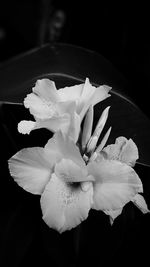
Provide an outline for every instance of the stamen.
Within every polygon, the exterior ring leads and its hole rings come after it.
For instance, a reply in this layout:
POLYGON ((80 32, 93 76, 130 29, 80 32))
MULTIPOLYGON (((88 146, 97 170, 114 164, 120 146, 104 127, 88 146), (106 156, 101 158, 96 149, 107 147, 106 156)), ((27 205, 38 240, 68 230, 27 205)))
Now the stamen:
POLYGON ((98 140, 103 129, 107 120, 108 116, 108 114, 110 106, 108 106, 103 112, 98 122, 94 132, 87 145, 87 152, 91 152, 91 153, 95 150, 98 140))
POLYGON ((110 127, 106 133, 100 144, 95 151, 97 153, 99 153, 104 147, 109 137, 112 127, 110 127))
POLYGON ((93 106, 91 105, 87 112, 84 123, 82 137, 82 147, 83 151, 84 151, 87 144, 91 136, 93 123, 93 106))
POLYGON ((97 136, 93 136, 93 139, 92 137, 89 143, 87 148, 87 152, 91 152, 92 154, 92 150, 93 152, 95 148, 98 141, 98 137, 97 136))

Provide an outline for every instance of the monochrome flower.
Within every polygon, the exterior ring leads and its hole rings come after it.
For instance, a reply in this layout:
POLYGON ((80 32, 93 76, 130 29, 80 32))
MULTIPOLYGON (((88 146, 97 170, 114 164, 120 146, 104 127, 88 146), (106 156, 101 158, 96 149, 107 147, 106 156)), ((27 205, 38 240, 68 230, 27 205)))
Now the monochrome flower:
POLYGON ((143 213, 150 212, 142 195, 143 191, 143 185, 138 175, 133 168, 139 157, 138 148, 132 139, 128 139, 122 136, 117 138, 114 144, 106 146, 111 130, 111 126, 106 132, 101 139, 101 134, 106 124, 110 108, 109 106, 105 108, 100 117, 93 132, 94 109, 94 105, 101 101, 109 96, 110 87, 105 86, 95 87, 91 85, 87 78, 85 83, 57 90, 54 83, 47 79, 37 81, 32 93, 27 96, 24 101, 25 106, 34 117, 35 121, 21 121, 18 126, 20 132, 29 134, 33 129, 46 128, 54 132, 53 136, 44 147, 32 147, 22 149, 9 159, 9 171, 15 182, 25 190, 33 194, 37 194, 41 196, 40 201, 43 219, 48 226, 62 233, 75 227, 85 220, 86 220, 91 209, 100 210, 109 215, 111 224, 122 212, 123 207, 130 201, 136 205, 143 213), (80 125, 83 120, 83 126, 80 125))
POLYGON ((80 127, 81 123, 86 112, 91 104, 94 105, 108 97, 109 95, 108 93, 111 88, 107 86, 103 86, 95 87, 90 84, 88 77, 85 82, 81 84, 73 86, 62 88, 57 90, 54 82, 48 79, 38 80, 32 90, 32 93, 28 94, 24 101, 24 106, 29 109, 30 113, 34 116, 35 121, 28 121, 22 120, 18 125, 18 132, 25 134, 29 134, 32 130, 42 128, 46 128, 51 131, 54 132, 61 130, 65 133, 69 134, 76 142, 79 135, 80 127))
POLYGON ((60 232, 73 228, 87 218, 90 209, 93 201, 93 187, 91 181, 93 181, 93 177, 88 174, 87 167, 83 159, 82 158, 78 148, 69 136, 64 136, 61 132, 57 132, 48 142, 44 148, 36 147, 23 149, 14 155, 9 161, 9 167, 10 173, 19 186, 31 193, 41 195, 41 205, 44 221, 52 228, 56 229, 60 232))

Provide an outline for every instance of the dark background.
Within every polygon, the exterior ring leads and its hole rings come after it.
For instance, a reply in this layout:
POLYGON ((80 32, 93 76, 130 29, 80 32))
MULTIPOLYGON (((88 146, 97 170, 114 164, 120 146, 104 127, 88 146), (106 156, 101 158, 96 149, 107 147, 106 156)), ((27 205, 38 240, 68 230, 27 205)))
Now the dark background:
POLYGON ((0 59, 1 65, 4 61, 21 53, 48 42, 63 42, 78 45, 96 51, 112 62, 117 69, 122 72, 132 85, 130 89, 127 88, 127 95, 131 96, 134 101, 149 115, 149 104, 148 95, 150 87, 149 75, 150 63, 149 19, 149 7, 142 1, 138 2, 134 5, 129 4, 128 1, 80 1, 76 0, 68 1, 64 0, 60 1, 54 0, 21 0, 6 0, 1 2, 0 7, 0 59))

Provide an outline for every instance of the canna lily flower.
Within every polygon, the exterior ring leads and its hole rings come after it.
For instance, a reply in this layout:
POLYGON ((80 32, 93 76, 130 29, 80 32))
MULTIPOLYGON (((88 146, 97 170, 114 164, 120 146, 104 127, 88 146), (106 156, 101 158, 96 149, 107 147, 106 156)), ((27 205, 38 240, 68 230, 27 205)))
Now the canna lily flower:
POLYGON ((144 213, 150 212, 149 211, 143 196, 138 193, 143 193, 143 188, 142 183, 140 179, 137 174, 132 167, 134 166, 139 156, 137 147, 131 138, 128 140, 124 137, 117 137, 115 144, 109 145, 105 147, 107 141, 110 133, 111 127, 107 132, 104 137, 99 146, 96 146, 101 133, 105 125, 108 116, 109 108, 108 106, 102 114, 92 136, 90 138, 91 128, 92 128, 91 121, 87 120, 91 117, 92 109, 90 108, 86 116, 83 129, 83 133, 82 146, 85 152, 84 157, 88 163, 87 166, 89 175, 91 175, 94 177, 93 186, 93 202, 92 209, 99 210, 110 216, 110 222, 112 223, 117 216, 121 214, 123 208, 127 203, 131 201, 144 213))
POLYGON ((24 100, 24 106, 29 109, 30 113, 34 116, 35 121, 30 121, 22 120, 18 125, 18 132, 25 134, 29 134, 32 130, 42 128, 46 128, 53 132, 61 130, 63 132, 68 134, 76 142, 79 135, 80 127, 82 120, 90 105, 94 105, 111 95, 107 94, 111 88, 107 86, 103 86, 95 87, 91 85, 88 78, 85 81, 85 83, 69 87, 67 87, 57 90, 54 82, 48 79, 37 80, 35 87, 32 90, 33 92, 27 95, 27 96, 24 100))
POLYGON ((107 107, 102 114, 93 133, 92 132, 93 103, 87 111, 84 122, 81 143, 75 144, 71 137, 65 134, 60 131, 55 133, 53 137, 48 141, 44 148, 39 147, 23 149, 14 155, 9 161, 9 167, 10 173, 19 186, 31 193, 41 195, 40 203, 44 220, 48 226, 62 233, 75 227, 88 217, 90 209, 100 210, 109 215, 111 224, 117 216, 121 214, 123 208, 127 203, 131 201, 144 213, 150 212, 142 195, 143 189, 142 182, 133 168, 138 157, 138 150, 134 142, 130 139, 128 140, 124 137, 117 137, 115 144, 105 146, 110 134, 111 128, 105 134, 99 145, 97 145, 98 141, 106 123, 110 107, 107 107))
POLYGON ((102 158, 97 161, 93 161, 88 164, 88 170, 89 174, 95 178, 94 187, 94 196, 93 201, 94 203, 92 207, 94 209, 103 211, 109 216, 112 221, 122 212, 123 207, 135 197, 139 192, 142 193, 143 189, 142 183, 140 179, 136 173, 131 167, 126 164, 119 161, 113 160, 109 160, 102 158))
POLYGON ((60 232, 71 229, 79 224, 88 217, 88 214, 93 201, 93 188, 92 184, 93 178, 88 172, 87 167, 80 153, 78 148, 68 136, 64 136, 61 132, 57 132, 47 143, 44 148, 36 147, 23 149, 14 155, 9 161, 9 167, 10 173, 16 182, 25 190, 31 193, 41 195, 41 207, 43 215, 43 219, 49 227, 53 228, 60 232))

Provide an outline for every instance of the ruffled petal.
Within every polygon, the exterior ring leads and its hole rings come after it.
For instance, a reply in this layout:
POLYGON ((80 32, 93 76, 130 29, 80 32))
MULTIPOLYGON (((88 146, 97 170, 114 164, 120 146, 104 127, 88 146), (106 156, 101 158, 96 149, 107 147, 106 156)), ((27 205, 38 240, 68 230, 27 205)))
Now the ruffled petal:
POLYGON ((91 176, 92 175, 88 176, 88 172, 86 166, 83 166, 82 168, 72 161, 73 160, 67 159, 63 159, 58 163, 56 164, 55 168, 55 172, 57 176, 58 177, 66 182, 71 182, 69 183, 77 182, 92 181, 95 179, 91 176))
POLYGON ((51 118, 42 119, 36 118, 36 121, 28 121, 24 120, 19 123, 18 126, 18 131, 23 134, 28 134, 33 130, 39 129, 41 128, 45 128, 53 132, 56 132, 61 130, 63 133, 67 135, 74 140, 75 144, 77 141, 79 136, 80 128, 81 123, 79 115, 75 112, 75 107, 76 107, 74 102, 68 102, 64 107, 64 103, 60 103, 59 112, 61 115, 54 116, 51 118), (64 110, 66 113, 63 114, 61 109, 65 109, 64 110))
POLYGON ((69 159, 73 161, 75 163, 82 168, 85 166, 85 163, 80 153, 79 149, 75 144, 72 139, 65 135, 64 136, 62 132, 57 132, 48 142, 45 147, 45 150, 47 150, 46 154, 47 153, 51 153, 51 150, 55 150, 58 156, 59 154, 61 159, 69 159))
POLYGON ((8 160, 9 166, 10 174, 18 184, 21 187, 25 190, 31 193, 36 194, 41 194, 43 191, 50 178, 51 172, 50 166, 48 160, 47 162, 46 156, 44 152, 44 149, 40 147, 34 147, 30 148, 27 148, 23 149, 17 153, 12 157, 8 160))
POLYGON ((67 133, 70 125, 70 121, 71 119, 69 114, 64 114, 61 116, 56 116, 55 118, 55 116, 49 119, 41 120, 36 120, 36 124, 34 128, 35 129, 45 128, 51 131, 52 132, 56 132, 61 130, 63 133, 67 133))
POLYGON ((40 120, 39 119, 35 121, 28 121, 24 120, 20 122, 19 121, 18 128, 19 133, 26 134, 31 134, 29 133, 33 130, 42 129, 40 128, 45 128, 51 131, 52 132, 56 132, 60 130, 64 133, 68 133, 70 125, 70 121, 71 119, 69 114, 65 114, 59 117, 54 117, 50 119, 40 120))
POLYGON ((115 144, 113 144, 106 146, 103 150, 104 153, 106 153, 107 158, 111 160, 119 160, 119 156, 121 152, 123 146, 126 144, 127 140, 126 138, 121 136, 122 137, 118 137, 115 141, 115 144))
POLYGON ((127 164, 131 166, 134 166, 136 162, 139 157, 138 149, 136 145, 133 141, 132 139, 129 139, 125 145, 123 147, 120 155, 119 160, 126 163, 127 164))
POLYGON ((94 190, 94 203, 93 208, 97 210, 114 210, 122 208, 125 204, 132 200, 133 197, 139 192, 143 191, 142 183, 135 171, 129 166, 125 164, 118 161, 112 160, 102 160, 98 163, 94 162, 89 163, 88 168, 89 174, 95 177, 94 190))
POLYGON ((118 160, 127 164, 131 166, 134 166, 137 159, 139 158, 138 149, 136 145, 133 141, 134 140, 130 139, 129 140, 126 138, 121 136, 116 139, 115 144, 108 145, 108 146, 103 149, 103 151, 106 155, 108 159, 113 159, 118 160))
POLYGON ((81 190, 80 185, 77 187, 72 184, 66 183, 62 180, 58 178, 55 174, 52 174, 52 177, 50 181, 47 185, 41 197, 41 207, 43 215, 43 219, 49 227, 55 229, 61 233, 67 230, 69 230, 75 227, 88 217, 88 214, 92 203, 93 189, 92 185, 89 190, 85 191, 81 190))
POLYGON ((31 131, 35 129, 36 129, 36 122, 32 121, 28 121, 24 120, 18 123, 18 132, 24 134, 30 134, 31 131))
POLYGON ((49 103, 48 103, 41 98, 35 94, 33 93, 31 93, 27 95, 27 96, 24 100, 24 105, 27 109, 28 107, 30 112, 35 118, 42 119, 47 119, 53 117, 56 113, 57 115, 57 108, 56 104, 51 102, 49 103))
POLYGON ((42 80, 37 80, 35 87, 33 88, 33 92, 39 96, 41 98, 49 102, 49 101, 55 103, 60 101, 61 100, 60 98, 54 82, 52 80, 46 79, 40 79, 42 80))

